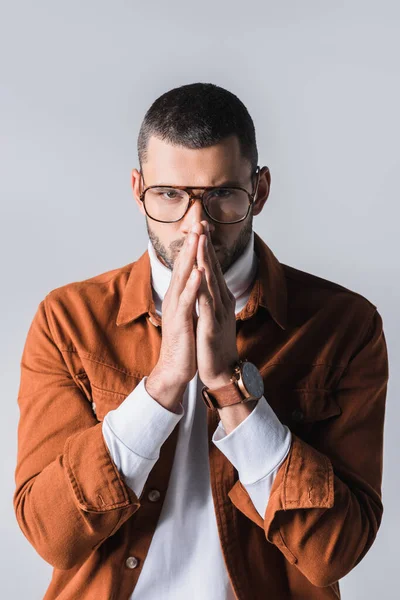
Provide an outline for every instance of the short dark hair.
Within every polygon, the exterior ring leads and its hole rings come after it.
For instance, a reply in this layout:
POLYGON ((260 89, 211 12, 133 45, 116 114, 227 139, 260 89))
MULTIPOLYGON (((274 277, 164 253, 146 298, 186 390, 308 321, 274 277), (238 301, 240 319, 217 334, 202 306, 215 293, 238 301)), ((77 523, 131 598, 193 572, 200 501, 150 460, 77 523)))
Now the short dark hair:
POLYGON ((242 155, 250 164, 252 174, 258 165, 258 154, 254 124, 252 119, 247 109, 240 99, 230 91, 211 83, 192 83, 175 88, 168 91, 155 100, 146 113, 140 128, 137 145, 140 168, 148 160, 147 151, 149 138, 153 135, 172 144, 178 145, 193 149, 209 147, 232 135, 237 135, 242 155))

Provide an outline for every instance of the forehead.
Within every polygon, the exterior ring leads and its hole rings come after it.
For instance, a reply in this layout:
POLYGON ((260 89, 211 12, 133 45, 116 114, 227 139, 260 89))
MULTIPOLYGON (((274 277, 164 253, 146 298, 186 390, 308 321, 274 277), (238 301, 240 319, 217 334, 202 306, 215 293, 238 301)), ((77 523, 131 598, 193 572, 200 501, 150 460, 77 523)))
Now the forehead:
POLYGON ((207 148, 191 149, 171 144, 154 136, 149 139, 148 150, 148 160, 143 165, 143 173, 146 185, 157 184, 167 184, 200 186, 219 185, 228 179, 244 182, 250 175, 250 164, 241 156, 238 138, 234 136, 229 137, 214 145, 207 148))

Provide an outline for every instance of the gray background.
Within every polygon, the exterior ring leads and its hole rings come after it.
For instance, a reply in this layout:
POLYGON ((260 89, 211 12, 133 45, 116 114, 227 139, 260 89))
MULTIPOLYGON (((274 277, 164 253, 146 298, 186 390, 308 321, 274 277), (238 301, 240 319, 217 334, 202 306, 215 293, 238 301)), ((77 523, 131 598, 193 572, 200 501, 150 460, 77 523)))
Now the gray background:
POLYGON ((272 174, 271 194, 260 216, 255 217, 254 228, 264 238, 280 261, 339 283, 362 294, 376 304, 382 316, 389 351, 390 373, 386 419, 383 492, 385 511, 376 542, 361 563, 341 581, 342 597, 352 599, 396 598, 399 525, 397 503, 399 491, 398 406, 399 381, 396 371, 399 353, 399 223, 399 105, 400 10, 397 2, 272 2, 268 1, 134 2, 75 1, 12 1, 0 3, 0 124, 1 272, 1 348, 2 432, 0 444, 2 492, 0 498, 2 542, 0 546, 1 596, 10 599, 42 599, 50 578, 52 567, 43 561, 20 532, 12 507, 18 412, 19 363, 28 327, 39 302, 52 288, 122 266, 136 259, 146 249, 147 237, 144 220, 134 203, 130 188, 130 169, 137 167, 136 138, 145 111, 159 95, 176 86, 198 81, 215 83, 235 93, 245 103, 256 125, 260 166, 268 165, 272 174))

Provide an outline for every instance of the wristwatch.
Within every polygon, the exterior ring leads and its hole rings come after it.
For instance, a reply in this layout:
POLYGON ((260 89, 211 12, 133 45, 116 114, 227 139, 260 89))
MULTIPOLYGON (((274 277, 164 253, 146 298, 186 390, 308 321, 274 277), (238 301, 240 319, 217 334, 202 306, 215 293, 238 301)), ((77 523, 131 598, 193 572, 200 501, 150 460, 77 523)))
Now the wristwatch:
POLYGON ((214 410, 228 406, 260 399, 264 393, 264 386, 263 379, 260 372, 256 366, 245 359, 244 361, 240 360, 235 364, 234 371, 229 383, 216 389, 212 390, 204 386, 201 391, 203 399, 207 407, 214 410))

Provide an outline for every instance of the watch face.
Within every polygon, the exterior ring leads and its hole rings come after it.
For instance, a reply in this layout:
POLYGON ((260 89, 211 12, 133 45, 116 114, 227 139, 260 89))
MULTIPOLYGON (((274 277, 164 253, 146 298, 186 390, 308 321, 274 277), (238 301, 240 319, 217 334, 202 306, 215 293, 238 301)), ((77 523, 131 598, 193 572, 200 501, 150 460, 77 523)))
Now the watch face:
POLYGON ((264 386, 263 379, 259 371, 255 365, 251 362, 245 361, 242 365, 242 376, 243 382, 246 388, 251 395, 259 398, 263 395, 264 391, 264 386))

